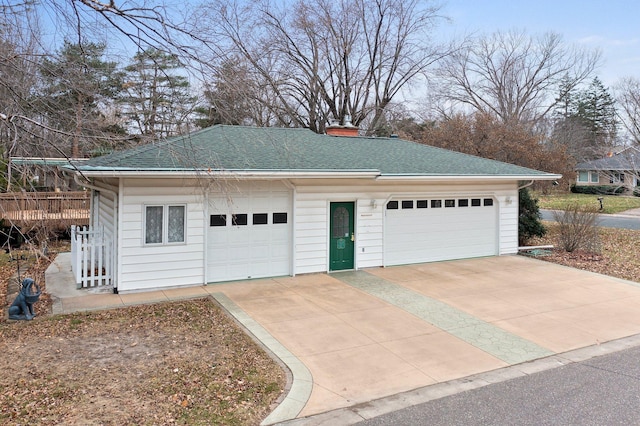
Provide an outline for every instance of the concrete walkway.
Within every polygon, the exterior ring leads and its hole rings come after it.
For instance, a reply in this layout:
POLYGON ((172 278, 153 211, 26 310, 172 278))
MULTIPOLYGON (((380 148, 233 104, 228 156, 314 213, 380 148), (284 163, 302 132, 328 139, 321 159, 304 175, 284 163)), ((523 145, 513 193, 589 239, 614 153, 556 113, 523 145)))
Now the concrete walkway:
MULTIPOLYGON (((212 295, 255 336, 291 369, 294 380, 286 399, 264 422, 268 424, 306 417, 305 423, 328 421, 333 424, 349 424, 373 401, 432 388, 491 371, 497 377, 511 377, 514 373, 502 373, 505 367, 522 372, 531 361, 538 359, 545 365, 562 365, 561 361, 544 362, 568 351, 593 346, 593 354, 600 354, 601 343, 640 334, 640 288, 638 284, 519 256, 495 257, 326 274, 318 274, 258 280, 131 294, 101 294, 75 289, 66 253, 61 254, 47 272, 47 289, 54 298, 54 314, 212 295)), ((404 397, 410 404, 416 398, 404 397)), ((483 378, 480 382, 487 383, 493 379, 483 378)))

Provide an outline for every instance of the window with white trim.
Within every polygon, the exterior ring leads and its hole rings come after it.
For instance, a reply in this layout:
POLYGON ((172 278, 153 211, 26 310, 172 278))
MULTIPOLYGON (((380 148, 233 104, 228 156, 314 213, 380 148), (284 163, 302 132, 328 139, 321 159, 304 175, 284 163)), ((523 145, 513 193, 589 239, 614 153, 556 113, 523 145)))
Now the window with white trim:
POLYGON ((177 244, 185 242, 186 217, 186 205, 146 205, 144 215, 144 245, 177 244))
POLYGON ((587 171, 579 171, 578 174, 578 182, 589 182, 589 172, 587 171))
POLYGON ((597 171, 593 171, 591 172, 590 173, 590 179, 591 183, 599 183, 599 174, 597 171))

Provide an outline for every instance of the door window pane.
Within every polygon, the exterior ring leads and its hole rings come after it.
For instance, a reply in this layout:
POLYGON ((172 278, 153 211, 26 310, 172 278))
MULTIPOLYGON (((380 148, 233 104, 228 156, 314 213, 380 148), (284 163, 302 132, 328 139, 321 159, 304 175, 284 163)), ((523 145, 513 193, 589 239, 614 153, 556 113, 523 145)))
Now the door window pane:
POLYGON ((163 206, 146 206, 145 219, 145 244, 157 244, 162 243, 163 212, 163 206))
POLYGON ((168 243, 185 242, 185 206, 168 206, 168 243))
POLYGON ((348 210, 344 207, 337 207, 333 213, 332 228, 332 237, 337 238, 348 237, 350 230, 350 219, 348 210))

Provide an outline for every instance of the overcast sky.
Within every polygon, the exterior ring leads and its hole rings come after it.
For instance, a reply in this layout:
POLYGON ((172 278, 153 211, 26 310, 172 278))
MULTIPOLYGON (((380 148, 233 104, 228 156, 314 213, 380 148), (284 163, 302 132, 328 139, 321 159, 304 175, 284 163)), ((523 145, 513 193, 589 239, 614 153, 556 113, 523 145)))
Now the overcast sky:
POLYGON ((537 34, 552 31, 562 34, 565 41, 598 48, 602 51, 602 65, 597 74, 607 86, 613 86, 620 77, 633 76, 640 78, 640 0, 490 0, 443 0, 444 4, 443 13, 454 20, 451 24, 443 26, 439 29, 459 35, 477 32, 492 32, 497 30, 524 29, 529 34, 537 34))

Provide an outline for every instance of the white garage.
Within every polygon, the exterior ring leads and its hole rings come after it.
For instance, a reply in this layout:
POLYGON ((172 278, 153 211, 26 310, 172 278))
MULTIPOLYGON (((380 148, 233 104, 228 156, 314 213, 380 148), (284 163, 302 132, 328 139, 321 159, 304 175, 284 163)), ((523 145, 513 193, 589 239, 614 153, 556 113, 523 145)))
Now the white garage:
POLYGON ((94 193, 91 228, 112 242, 104 257, 111 259, 113 291, 128 292, 258 278, 376 267, 518 253, 518 189, 538 180, 558 180, 561 176, 394 138, 361 137, 352 125, 340 129, 347 133, 317 134, 308 129, 216 125, 190 134, 96 158, 64 169, 94 193))
POLYGON ((287 275, 291 275, 291 246, 292 242, 291 221, 291 191, 278 182, 264 182, 241 188, 234 188, 231 192, 223 191, 210 195, 207 223, 207 282, 213 282, 287 275))
POLYGON ((389 201, 385 207, 385 241, 384 262, 386 266, 486 256, 498 254, 498 233, 497 204, 492 197, 446 196, 403 198, 389 201))

